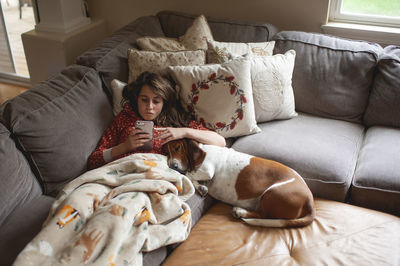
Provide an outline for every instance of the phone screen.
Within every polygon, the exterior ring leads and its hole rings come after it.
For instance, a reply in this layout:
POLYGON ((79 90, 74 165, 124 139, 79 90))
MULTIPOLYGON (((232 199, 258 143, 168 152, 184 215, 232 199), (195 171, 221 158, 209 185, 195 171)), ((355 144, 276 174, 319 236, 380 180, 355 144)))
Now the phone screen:
POLYGON ((137 150, 151 150, 152 148, 153 130, 154 123, 151 121, 137 120, 134 127, 139 128, 146 133, 148 133, 150 136, 151 140, 147 142, 141 147, 137 150))

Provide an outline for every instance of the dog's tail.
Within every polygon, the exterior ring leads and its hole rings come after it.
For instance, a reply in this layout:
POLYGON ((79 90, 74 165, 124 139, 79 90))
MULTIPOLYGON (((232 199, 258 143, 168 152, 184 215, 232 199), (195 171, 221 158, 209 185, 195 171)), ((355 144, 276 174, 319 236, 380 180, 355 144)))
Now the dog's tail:
POLYGON ((306 215, 302 217, 294 219, 271 219, 249 218, 242 218, 242 220, 248 224, 255 226, 270 227, 275 227, 279 228, 288 227, 301 227, 309 225, 314 220, 315 216, 315 209, 311 208, 309 213, 306 215))

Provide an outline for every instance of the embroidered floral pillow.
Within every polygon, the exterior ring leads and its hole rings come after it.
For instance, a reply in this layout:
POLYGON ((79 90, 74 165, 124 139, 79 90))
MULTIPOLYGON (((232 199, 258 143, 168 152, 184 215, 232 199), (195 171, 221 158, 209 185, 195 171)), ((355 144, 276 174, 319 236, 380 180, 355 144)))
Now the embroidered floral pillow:
POLYGON ((257 122, 265 122, 277 119, 288 119, 298 115, 295 110, 295 102, 292 84, 292 77, 295 61, 296 52, 294 50, 290 50, 283 54, 278 54, 273 56, 261 57, 250 57, 249 59, 251 63, 251 76, 256 119, 257 122))
POLYGON ((184 35, 178 38, 154 37, 142 37, 137 39, 136 42, 140 49, 144 50, 160 52, 158 51, 168 51, 191 50, 196 50, 200 49, 207 50, 207 40, 213 40, 212 34, 206 19, 204 15, 201 15, 195 19, 190 27, 186 31, 184 35))
POLYGON ((141 73, 145 71, 149 71, 157 73, 163 75, 167 74, 167 66, 188 65, 201 65, 205 64, 206 58, 204 50, 188 51, 157 52, 147 51, 141 51, 134 49, 129 49, 128 52, 129 76, 129 83, 135 80, 141 73))
POLYGON ((255 133, 260 131, 257 125, 255 118, 253 100, 251 87, 250 66, 250 62, 244 58, 239 58, 220 65, 218 64, 198 66, 174 66, 168 68, 172 77, 173 77, 180 87, 180 97, 182 104, 188 111, 193 113, 197 121, 201 122, 204 126, 217 132, 226 138, 246 135, 255 133))
POLYGON ((275 43, 275 41, 266 42, 246 43, 221 42, 211 40, 208 40, 207 43, 208 47, 207 54, 207 63, 223 63, 236 57, 244 55, 255 56, 269 56, 273 55, 273 51, 275 43))

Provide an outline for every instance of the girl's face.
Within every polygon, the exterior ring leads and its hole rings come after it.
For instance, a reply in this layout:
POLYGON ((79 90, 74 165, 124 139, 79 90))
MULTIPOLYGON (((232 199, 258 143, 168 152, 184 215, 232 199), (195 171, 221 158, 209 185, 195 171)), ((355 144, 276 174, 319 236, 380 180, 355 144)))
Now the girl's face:
POLYGON ((154 93, 148 85, 144 85, 141 89, 139 94, 138 97, 138 111, 140 116, 145 120, 151 121, 158 117, 162 110, 163 106, 164 103, 162 97, 154 93))

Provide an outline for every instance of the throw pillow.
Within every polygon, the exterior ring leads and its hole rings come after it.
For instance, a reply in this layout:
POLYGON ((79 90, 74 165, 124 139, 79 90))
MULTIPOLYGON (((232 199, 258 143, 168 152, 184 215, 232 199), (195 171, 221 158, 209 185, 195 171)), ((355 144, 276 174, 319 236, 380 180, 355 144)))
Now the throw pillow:
POLYGON ((127 84, 117 79, 113 79, 111 83, 112 96, 113 104, 113 113, 115 117, 119 112, 123 110, 122 101, 122 93, 123 89, 127 84))
POLYGON ((211 30, 204 15, 201 15, 194 20, 192 25, 188 28, 184 35, 178 38, 154 37, 142 37, 137 39, 136 42, 140 49, 144 50, 160 52, 158 51, 168 51, 191 50, 196 50, 200 49, 207 50, 207 39, 213 40, 211 30))
POLYGON ((267 42, 245 43, 221 42, 209 40, 207 42, 208 47, 207 54, 207 63, 223 63, 227 61, 236 57, 244 55, 255 56, 269 56, 273 55, 273 51, 275 43, 274 41, 267 42))
POLYGON ((135 80, 141 73, 145 71, 149 71, 157 73, 163 75, 167 74, 167 66, 188 65, 201 65, 205 64, 206 59, 205 50, 187 51, 157 52, 149 51, 141 51, 134 49, 129 49, 128 52, 129 76, 129 83, 135 80))
POLYGON ((180 97, 182 104, 188 111, 193 113, 197 121, 201 122, 204 126, 217 132, 226 138, 247 135, 261 131, 257 125, 255 118, 253 100, 251 87, 250 62, 245 58, 239 58, 220 65, 218 64, 198 66, 172 66, 168 68, 171 75, 180 87, 180 97))
POLYGON ((251 76, 256 119, 257 122, 264 122, 279 119, 288 119, 298 115, 295 111, 295 102, 292 84, 292 77, 295 61, 296 53, 294 50, 290 50, 283 54, 278 54, 273 56, 261 57, 250 57, 249 59, 251 63, 251 76))

